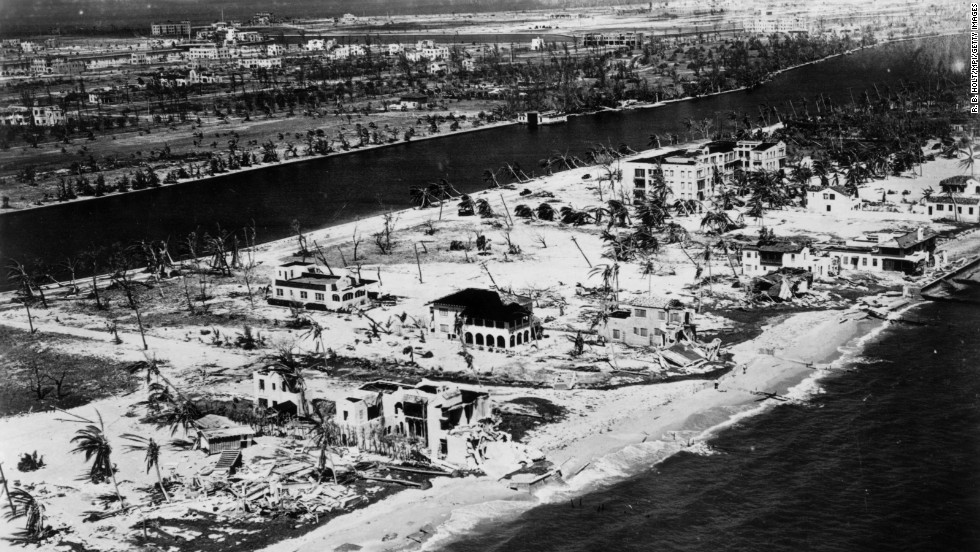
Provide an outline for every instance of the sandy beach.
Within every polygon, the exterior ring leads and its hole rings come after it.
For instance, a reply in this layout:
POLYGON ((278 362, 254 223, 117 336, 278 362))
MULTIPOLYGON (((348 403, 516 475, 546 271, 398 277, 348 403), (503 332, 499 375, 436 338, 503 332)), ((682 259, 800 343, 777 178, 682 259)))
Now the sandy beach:
POLYGON ((502 484, 488 477, 438 480, 430 491, 407 490, 390 499, 332 521, 301 538, 281 542, 267 548, 266 552, 283 552, 329 550, 351 542, 366 551, 432 549, 445 539, 453 538, 482 521, 515 515, 544 501, 563 501, 646 468, 682 449, 707 451, 702 441, 737 417, 760 412, 776 401, 757 402, 753 391, 768 391, 802 400, 817 387, 811 382, 815 375, 830 373, 825 367, 841 354, 841 348, 881 324, 862 320, 865 314, 855 311, 816 311, 792 315, 768 327, 761 336, 733 347, 736 362, 742 366, 720 379, 717 391, 709 381, 689 381, 658 385, 636 386, 607 391, 568 391, 569 398, 591 412, 586 418, 573 413, 565 421, 544 427, 530 436, 529 445, 539 448, 563 468, 568 483, 543 489, 533 496, 508 490, 502 484), (758 353, 762 348, 773 350, 774 356, 758 353))

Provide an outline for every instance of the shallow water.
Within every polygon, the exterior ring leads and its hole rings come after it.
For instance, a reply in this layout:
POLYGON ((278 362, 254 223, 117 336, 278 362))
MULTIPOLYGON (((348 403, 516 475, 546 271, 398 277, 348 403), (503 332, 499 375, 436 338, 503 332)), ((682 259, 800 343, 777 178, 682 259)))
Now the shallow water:
POLYGON ((980 306, 963 303, 932 303, 915 308, 914 317, 931 322, 925 327, 891 326, 836 363, 838 369, 805 390, 810 397, 800 404, 780 404, 757 416, 743 418, 708 441, 711 453, 682 451, 633 476, 594 482, 599 488, 582 496, 583 508, 572 508, 567 501, 540 506, 510 519, 501 518, 479 525, 469 535, 442 544, 441 549, 464 552, 494 550, 596 550, 612 546, 617 550, 980 550, 980 379, 980 306))

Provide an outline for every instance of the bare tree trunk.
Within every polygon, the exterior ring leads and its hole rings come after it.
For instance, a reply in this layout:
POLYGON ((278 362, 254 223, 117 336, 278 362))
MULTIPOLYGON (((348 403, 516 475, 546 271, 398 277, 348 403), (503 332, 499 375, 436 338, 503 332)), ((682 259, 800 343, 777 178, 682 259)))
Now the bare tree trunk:
POLYGON ((171 500, 165 488, 160 471, 159 465, 158 461, 155 466, 156 473, 161 490, 164 496, 166 501, 169 503, 171 500))

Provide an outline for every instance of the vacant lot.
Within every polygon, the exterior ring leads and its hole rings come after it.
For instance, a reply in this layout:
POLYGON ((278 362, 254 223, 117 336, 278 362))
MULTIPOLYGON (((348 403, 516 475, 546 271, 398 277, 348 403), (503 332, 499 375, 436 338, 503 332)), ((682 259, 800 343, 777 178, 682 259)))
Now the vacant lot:
POLYGON ((135 389, 138 378, 126 371, 126 365, 110 359, 72 355, 62 351, 70 346, 70 338, 39 335, 32 336, 26 332, 0 326, 0 416, 8 416, 31 411, 75 407, 112 394, 135 389))

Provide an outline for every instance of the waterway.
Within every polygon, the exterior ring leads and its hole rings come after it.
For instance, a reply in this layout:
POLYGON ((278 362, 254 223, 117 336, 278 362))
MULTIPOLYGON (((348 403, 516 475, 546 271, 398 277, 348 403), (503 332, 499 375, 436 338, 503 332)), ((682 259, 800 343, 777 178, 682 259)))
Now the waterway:
POLYGON ((812 100, 820 94, 843 101, 876 83, 881 91, 913 78, 908 60, 909 43, 899 42, 787 71, 761 87, 664 105, 660 107, 571 117, 567 124, 532 129, 522 126, 508 126, 433 140, 420 141, 217 177, 136 193, 123 194, 0 215, 0 266, 14 259, 25 261, 39 259, 54 264, 95 246, 146 239, 177 241, 193 230, 238 229, 255 222, 259 242, 287 237, 294 218, 307 228, 319 228, 374 214, 387 207, 402 208, 410 206, 409 188, 445 177, 464 193, 483 189, 482 172, 515 161, 527 170, 541 172, 537 162, 557 150, 580 155, 598 143, 616 146, 624 143, 635 149, 647 148, 650 135, 676 134, 686 141, 685 119, 717 118, 727 124, 730 112, 745 113, 757 125, 761 106, 774 105, 787 114, 790 100, 801 110, 803 97, 810 99, 810 111, 816 110, 812 100))

